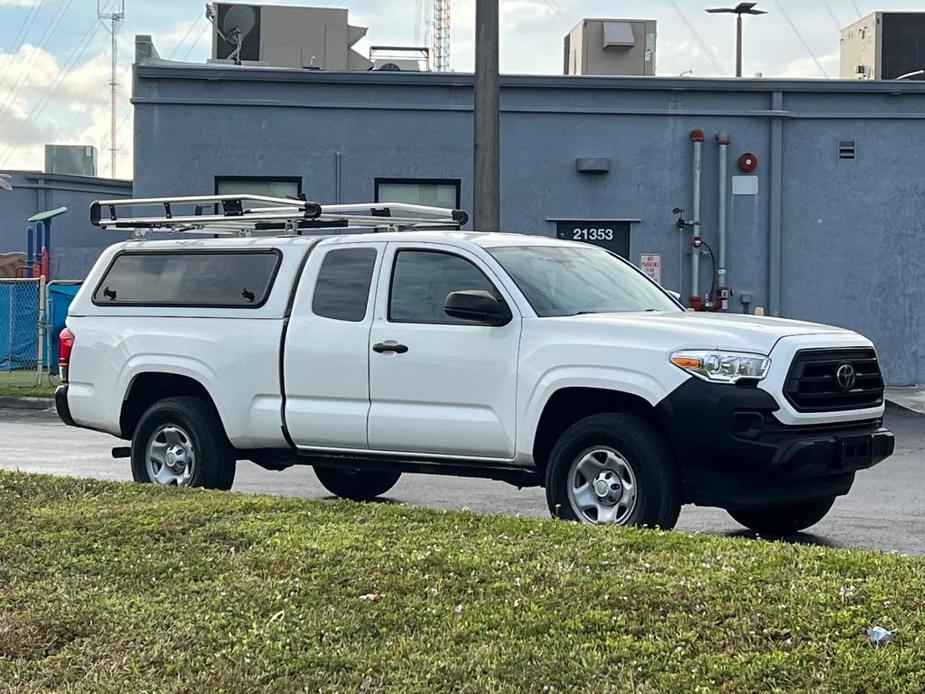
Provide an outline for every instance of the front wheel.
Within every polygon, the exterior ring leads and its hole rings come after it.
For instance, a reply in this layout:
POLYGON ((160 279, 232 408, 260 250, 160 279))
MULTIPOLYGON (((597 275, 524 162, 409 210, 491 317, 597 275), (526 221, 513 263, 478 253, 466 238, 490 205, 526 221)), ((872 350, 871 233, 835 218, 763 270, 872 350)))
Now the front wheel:
POLYGON ((729 515, 740 524, 756 532, 771 535, 786 535, 796 533, 806 529, 822 520, 834 504, 835 498, 831 497, 823 500, 790 505, 739 510, 728 510, 729 515))
POLYGON ((231 488, 234 479, 236 464, 234 452, 226 437, 219 417, 211 403, 196 397, 170 397, 155 403, 144 413, 133 435, 131 450, 131 464, 134 481, 166 486, 187 486, 226 490, 231 488))
POLYGON ((330 492, 339 497, 356 501, 369 501, 388 492, 399 480, 401 473, 396 472, 369 470, 353 470, 322 466, 315 466, 314 471, 321 484, 330 492))
POLYGON ((556 517, 592 524, 613 524, 673 528, 680 512, 680 487, 674 457, 661 434, 652 424, 635 415, 623 413, 609 413, 589 416, 572 425, 559 438, 551 452, 546 472, 546 496, 550 514, 556 517))

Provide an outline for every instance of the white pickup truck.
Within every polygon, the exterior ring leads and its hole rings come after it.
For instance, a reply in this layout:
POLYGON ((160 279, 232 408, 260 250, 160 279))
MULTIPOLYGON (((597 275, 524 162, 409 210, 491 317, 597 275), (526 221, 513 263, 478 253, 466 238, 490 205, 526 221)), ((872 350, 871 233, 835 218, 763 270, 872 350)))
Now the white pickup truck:
MULTIPOLYGON (((311 464, 322 484, 336 495, 364 501, 387 492, 405 472, 492 478, 520 486, 543 485, 552 515, 587 522, 673 527, 683 503, 722 507, 745 526, 768 533, 791 533, 815 524, 852 485, 855 475, 893 453, 893 435, 883 427, 883 383, 873 344, 850 330, 768 317, 690 312, 631 264, 599 247, 537 236, 421 230, 318 235, 319 219, 272 237, 129 240, 105 249, 71 306, 60 346, 63 382, 55 396, 62 421, 132 441, 113 455, 129 457, 136 481, 229 489, 238 459, 274 469, 311 464)), ((147 228, 178 226, 168 214, 147 228)), ((137 220, 116 223, 114 210, 110 226, 146 226, 137 220)), ((231 204, 226 208, 245 217, 252 210, 231 204)), ((106 201, 92 215, 102 227, 106 201)))

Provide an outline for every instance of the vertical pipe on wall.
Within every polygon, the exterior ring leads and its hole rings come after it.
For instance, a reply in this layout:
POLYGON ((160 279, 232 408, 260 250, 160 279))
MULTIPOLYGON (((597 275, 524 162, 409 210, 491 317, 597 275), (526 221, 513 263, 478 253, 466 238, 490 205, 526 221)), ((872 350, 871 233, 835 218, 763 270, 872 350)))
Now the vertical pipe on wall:
POLYGON ((714 297, 718 303, 718 308, 725 311, 728 307, 728 299, 725 292, 726 286, 726 246, 727 224, 727 159, 729 140, 727 133, 721 132, 716 138, 718 145, 718 212, 717 287, 719 297, 714 297))
MULTIPOLYGON (((782 157, 783 153, 782 138, 782 117, 772 117, 770 124, 770 171, 769 234, 768 299, 768 307, 770 316, 779 316, 781 312, 781 295, 782 213, 782 157)), ((783 110, 783 92, 775 91, 772 95, 772 110, 779 112, 783 110)))
POLYGON ((340 150, 335 153, 335 203, 341 203, 341 178, 342 156, 340 150))
POLYGON ((690 134, 693 146, 692 181, 693 192, 691 226, 691 277, 690 300, 692 307, 699 308, 701 304, 701 298, 699 292, 700 229, 701 219, 701 193, 702 171, 702 148, 704 137, 703 131, 699 129, 693 129, 690 134))

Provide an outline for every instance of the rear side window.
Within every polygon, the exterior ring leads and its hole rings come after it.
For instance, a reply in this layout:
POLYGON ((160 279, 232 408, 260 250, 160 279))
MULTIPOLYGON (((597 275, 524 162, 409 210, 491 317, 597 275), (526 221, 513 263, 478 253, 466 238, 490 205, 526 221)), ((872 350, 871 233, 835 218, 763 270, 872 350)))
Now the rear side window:
POLYGON ((338 320, 354 322, 362 322, 366 316, 369 294, 377 253, 374 248, 334 249, 327 253, 322 263, 316 283, 313 297, 312 310, 315 315, 338 320))
POLYGON ((109 305, 256 308, 266 303, 280 260, 280 252, 273 250, 239 252, 170 252, 154 253, 128 252, 117 255, 99 283, 93 295, 93 303, 103 306, 109 305))

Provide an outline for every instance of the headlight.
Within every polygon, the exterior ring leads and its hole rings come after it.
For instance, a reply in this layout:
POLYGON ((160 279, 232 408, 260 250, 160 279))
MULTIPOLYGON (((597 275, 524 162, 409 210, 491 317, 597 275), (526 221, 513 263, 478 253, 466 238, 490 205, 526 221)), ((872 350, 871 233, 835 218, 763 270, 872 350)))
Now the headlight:
POLYGON ((709 381, 724 383, 734 383, 741 379, 763 379, 767 374, 771 363, 769 358, 759 355, 743 353, 706 350, 686 350, 676 352, 671 355, 670 360, 673 364, 697 376, 709 381))

